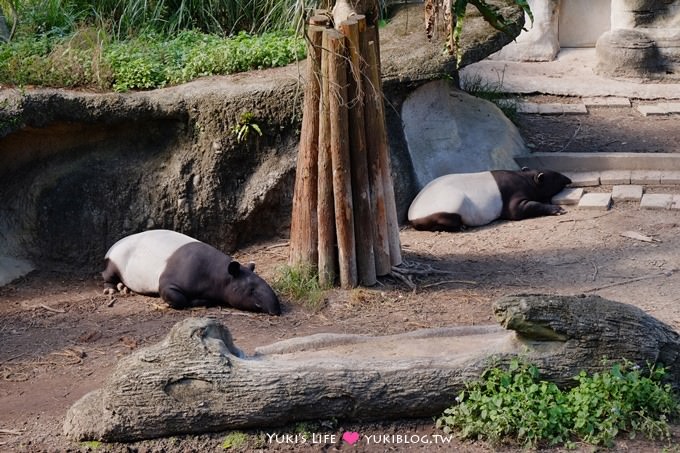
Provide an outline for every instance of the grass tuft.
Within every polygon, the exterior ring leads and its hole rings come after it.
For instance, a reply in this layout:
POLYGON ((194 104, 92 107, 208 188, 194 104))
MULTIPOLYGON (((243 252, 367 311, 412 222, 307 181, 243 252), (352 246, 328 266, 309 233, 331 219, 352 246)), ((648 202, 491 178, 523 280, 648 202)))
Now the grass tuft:
POLYGON ((289 298, 294 302, 298 302, 306 308, 314 311, 318 311, 323 307, 325 290, 320 286, 317 272, 313 267, 309 266, 300 267, 284 266, 279 269, 277 278, 275 278, 272 286, 277 292, 289 298))
POLYGON ((243 448, 247 444, 248 440, 248 435, 242 432, 238 431, 233 431, 227 435, 224 439, 222 443, 222 448, 226 450, 231 449, 236 449, 243 448))

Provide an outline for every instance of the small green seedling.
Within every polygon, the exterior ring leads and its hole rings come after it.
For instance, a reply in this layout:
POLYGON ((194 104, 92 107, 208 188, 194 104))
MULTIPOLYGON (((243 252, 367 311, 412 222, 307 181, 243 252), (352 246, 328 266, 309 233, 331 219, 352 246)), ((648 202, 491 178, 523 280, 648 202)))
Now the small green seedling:
POLYGON ((242 142, 247 140, 252 130, 260 136, 262 136, 262 131, 258 124, 254 122, 254 114, 250 112, 246 112, 241 114, 238 124, 234 125, 231 129, 232 134, 236 135, 237 142, 241 143, 242 142))

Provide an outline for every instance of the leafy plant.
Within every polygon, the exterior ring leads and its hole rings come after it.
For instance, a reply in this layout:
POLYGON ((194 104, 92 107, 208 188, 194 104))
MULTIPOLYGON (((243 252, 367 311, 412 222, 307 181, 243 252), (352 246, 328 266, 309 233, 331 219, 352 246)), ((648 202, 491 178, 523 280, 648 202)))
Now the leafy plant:
POLYGON ((226 450, 234 448, 240 448, 244 447, 247 443, 248 439, 248 435, 242 432, 238 431, 233 431, 227 435, 224 439, 222 443, 222 448, 226 450))
POLYGON ((669 386, 659 383, 665 374, 664 369, 651 367, 647 376, 641 374, 639 368, 628 363, 613 365, 609 371, 588 376, 584 371, 575 378, 579 385, 565 393, 553 383, 540 380, 537 367, 512 360, 507 370, 495 367, 485 371, 479 381, 467 384, 465 390, 456 398, 457 404, 446 410, 435 424, 447 433, 456 431, 461 437, 486 439, 496 443, 513 438, 525 446, 534 447, 540 442, 571 444, 570 439, 575 437, 596 445, 610 445, 617 434, 626 430, 631 436, 640 433, 652 439, 670 439, 668 420, 679 413, 678 403, 669 386))
POLYGON ((569 392, 567 400, 574 433, 589 443, 609 445, 619 432, 629 432, 632 436, 639 432, 652 439, 671 439, 667 421, 678 413, 678 404, 669 385, 659 384, 666 371, 662 368, 650 367, 648 377, 642 376, 638 367, 628 363, 614 364, 608 372, 594 374, 590 377, 582 370, 576 378, 578 385, 569 392))
POLYGON ((278 275, 275 279, 272 286, 279 293, 294 300, 300 302, 306 307, 313 310, 319 310, 323 303, 324 295, 324 291, 319 282, 318 275, 313 267, 309 266, 299 266, 295 267, 289 266, 284 266, 279 269, 278 275))
POLYGON ((253 131, 262 137, 262 132, 259 126, 254 120, 254 114, 250 112, 246 112, 241 114, 240 118, 237 124, 231 128, 231 133, 235 135, 238 142, 240 143, 248 139, 251 131, 253 131))

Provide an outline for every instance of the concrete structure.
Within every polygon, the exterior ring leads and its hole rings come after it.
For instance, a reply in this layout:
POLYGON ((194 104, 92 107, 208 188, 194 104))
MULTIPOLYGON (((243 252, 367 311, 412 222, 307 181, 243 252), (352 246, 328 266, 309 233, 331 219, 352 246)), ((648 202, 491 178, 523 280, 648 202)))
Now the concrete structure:
POLYGON ((521 34, 514 43, 507 46, 491 58, 515 61, 553 61, 561 48, 596 48, 598 56, 597 73, 611 77, 631 77, 647 79, 680 79, 680 0, 528 0, 534 16, 534 24, 527 18, 527 30, 521 34))

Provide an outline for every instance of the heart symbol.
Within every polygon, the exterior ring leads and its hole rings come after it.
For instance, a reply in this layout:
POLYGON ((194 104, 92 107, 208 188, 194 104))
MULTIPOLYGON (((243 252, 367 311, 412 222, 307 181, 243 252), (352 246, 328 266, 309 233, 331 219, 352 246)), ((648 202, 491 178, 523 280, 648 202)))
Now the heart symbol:
POLYGON ((353 445, 359 440, 360 434, 357 432, 344 432, 342 436, 342 439, 351 445, 353 445))

